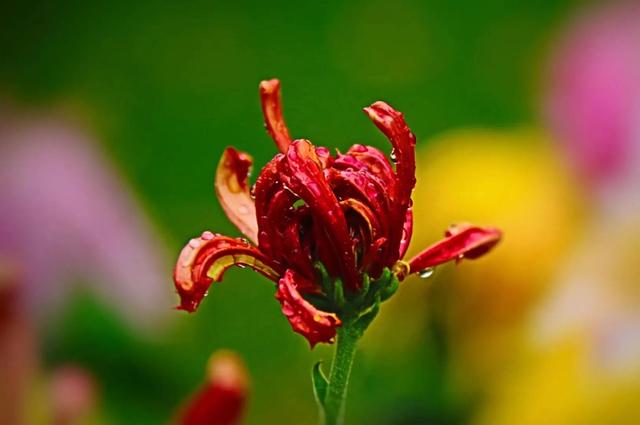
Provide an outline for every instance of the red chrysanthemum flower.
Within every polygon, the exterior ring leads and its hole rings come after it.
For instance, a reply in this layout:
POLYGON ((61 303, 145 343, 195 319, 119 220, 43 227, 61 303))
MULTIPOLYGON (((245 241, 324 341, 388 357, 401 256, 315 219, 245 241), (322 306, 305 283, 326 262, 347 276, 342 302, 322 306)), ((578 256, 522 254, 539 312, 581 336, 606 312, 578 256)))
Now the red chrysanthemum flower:
POLYGON ((189 242, 181 252, 174 274, 175 285, 181 298, 180 308, 192 312, 197 308, 213 281, 221 281, 224 271, 233 265, 251 267, 277 284, 276 296, 293 329, 307 338, 312 347, 319 342, 333 342, 337 327, 345 320, 357 320, 395 292, 398 283, 410 274, 423 271, 447 261, 476 258, 491 249, 501 238, 501 231, 464 224, 450 227, 443 239, 409 261, 402 261, 411 239, 413 222, 411 194, 415 184, 415 137, 406 124, 402 114, 381 100, 363 110, 392 143, 390 159, 377 148, 356 144, 345 153, 331 154, 327 148, 315 146, 306 139, 292 140, 282 115, 279 80, 269 80, 259 85, 266 128, 280 151, 261 171, 253 188, 248 181, 253 158, 230 147, 226 149, 218 166, 215 184, 220 203, 230 219, 250 241, 207 232, 189 242))

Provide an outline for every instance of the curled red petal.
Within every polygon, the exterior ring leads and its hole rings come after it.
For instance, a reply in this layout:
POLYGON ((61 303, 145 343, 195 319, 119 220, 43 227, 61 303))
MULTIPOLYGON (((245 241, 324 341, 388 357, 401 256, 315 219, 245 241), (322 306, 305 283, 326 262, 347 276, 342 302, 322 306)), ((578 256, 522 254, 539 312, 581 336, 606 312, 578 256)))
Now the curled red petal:
MULTIPOLYGON (((411 204, 411 194, 416 182, 415 175, 415 147, 416 141, 415 136, 408 127, 404 119, 403 114, 393 108, 385 102, 379 101, 364 109, 367 114, 378 128, 384 133, 393 145, 393 155, 396 165, 396 188, 394 201, 397 206, 393 215, 393 222, 397 222, 399 226, 404 226, 407 210, 411 204)), ((390 255, 389 262, 395 261, 399 252, 402 235, 401 227, 397 232, 392 232, 390 240, 390 255)))
POLYGON ((212 355, 209 360, 207 381, 190 399, 180 415, 177 423, 181 425, 236 425, 240 423, 248 392, 248 375, 243 362, 238 355, 228 351, 220 351, 212 355))
POLYGON ((454 231, 448 230, 444 239, 429 247, 409 261, 409 273, 413 273, 452 260, 458 261, 464 258, 475 259, 485 254, 491 249, 500 241, 502 234, 500 230, 494 228, 466 225, 454 226, 454 231))
POLYGON ((260 82, 260 95, 265 124, 267 130, 275 142, 279 150, 285 154, 291 142, 291 138, 287 127, 283 117, 281 101, 280 81, 276 79, 272 79, 260 82))
POLYGON ((256 217, 256 210, 254 202, 251 197, 248 179, 253 161, 250 155, 238 151, 231 147, 227 147, 224 152, 218 165, 215 181, 215 187, 220 203, 228 217, 231 221, 248 239, 257 244, 258 242, 258 225, 256 217))
POLYGON ((399 190, 397 202, 407 203, 416 181, 415 176, 415 147, 416 141, 415 136, 408 127, 404 119, 403 114, 393 108, 385 102, 379 101, 364 109, 364 110, 378 128, 385 134, 392 144, 393 148, 393 155, 396 166, 396 172, 399 182, 398 188, 399 190))
POLYGON ((207 292, 212 282, 221 280, 224 273, 229 267, 236 265, 241 267, 248 266, 252 268, 277 283, 280 275, 274 263, 257 249, 244 240, 214 234, 210 232, 205 232, 199 237, 191 239, 181 252, 174 270, 174 283, 181 300, 178 309, 185 310, 191 312, 195 311, 207 292))
POLYGON ((381 233, 381 228, 378 218, 368 206, 354 198, 348 198, 339 202, 344 210, 351 229, 355 233, 352 238, 354 245, 354 250, 358 256, 357 261, 360 270, 367 271, 373 259, 371 254, 373 242, 378 238, 381 233))
POLYGON ((395 230, 390 222, 391 217, 389 215, 393 207, 391 200, 388 196, 385 183, 374 175, 364 170, 348 170, 329 169, 325 174, 336 196, 340 199, 345 199, 354 198, 366 204, 378 218, 380 222, 382 232, 386 233, 395 230))
POLYGON ((341 320, 333 313, 325 312, 318 309, 303 298, 297 288, 309 286, 309 282, 304 282, 304 278, 292 269, 288 269, 278 283, 278 288, 276 296, 282 307, 282 312, 287 318, 293 330, 306 338, 312 348, 318 343, 330 343, 334 342, 336 333, 336 328, 341 326, 341 320))
POLYGON ((272 246, 274 242, 273 236, 270 231, 271 227, 268 216, 269 211, 277 193, 283 189, 280 180, 278 168, 279 164, 284 158, 284 154, 277 154, 274 158, 265 165, 261 171, 255 183, 254 189, 256 212, 259 230, 258 237, 260 250, 270 255, 273 251, 272 246))
POLYGON ((355 257, 352 247, 347 224, 343 211, 333 191, 326 180, 323 174, 320 161, 317 156, 313 145, 308 140, 296 140, 291 143, 280 175, 285 186, 305 202, 309 207, 311 214, 327 235, 337 256, 341 259, 339 265, 346 287, 354 292, 360 287, 360 280, 356 270, 355 257))
POLYGON ((385 182, 390 196, 395 199, 395 176, 394 171, 385 154, 375 147, 358 144, 354 144, 344 156, 352 158, 367 169, 369 172, 385 182))
POLYGON ((398 258, 403 258, 409 246, 411 240, 413 229, 413 212, 411 207, 407 209, 402 231, 402 237, 400 243, 399 249, 398 258))

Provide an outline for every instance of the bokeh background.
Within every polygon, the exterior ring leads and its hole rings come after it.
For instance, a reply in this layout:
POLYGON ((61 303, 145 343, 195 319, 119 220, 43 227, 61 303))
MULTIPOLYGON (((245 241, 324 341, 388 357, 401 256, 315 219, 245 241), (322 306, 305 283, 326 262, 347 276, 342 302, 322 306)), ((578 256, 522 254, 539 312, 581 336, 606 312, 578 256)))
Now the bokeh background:
POLYGON ((503 228, 506 238, 493 254, 477 261, 440 267, 431 278, 407 280, 362 340, 349 393, 347 424, 633 424, 640 415, 640 82, 640 2, 368 0, 312 2, 259 1, 211 2, 89 1, 9 2, 0 4, 0 424, 168 424, 183 401, 202 381, 210 353, 225 347, 244 358, 251 381, 245 424, 317 423, 309 376, 316 359, 331 360, 330 346, 310 351, 305 340, 290 330, 267 280, 247 270, 231 270, 193 316, 176 311, 170 271, 182 244, 205 229, 237 235, 215 198, 212 182, 217 161, 227 144, 251 153, 259 167, 272 157, 276 149, 263 130, 257 92, 259 80, 276 77, 282 80, 285 112, 292 135, 341 150, 358 141, 389 150, 387 143, 359 109, 381 98, 402 111, 418 138, 418 185, 414 195, 416 218, 413 252, 438 238, 450 222, 466 221, 503 228))

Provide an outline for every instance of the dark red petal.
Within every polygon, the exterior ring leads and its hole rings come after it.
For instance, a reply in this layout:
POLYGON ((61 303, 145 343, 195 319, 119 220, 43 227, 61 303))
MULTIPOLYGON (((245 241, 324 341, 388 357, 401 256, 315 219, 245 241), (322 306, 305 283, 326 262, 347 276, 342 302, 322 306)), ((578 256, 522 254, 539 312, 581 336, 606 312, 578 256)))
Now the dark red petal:
POLYGON ((181 299, 181 303, 178 309, 194 312, 206 294, 209 287, 213 281, 221 281, 223 274, 230 266, 237 265, 241 267, 248 266, 252 268, 275 282, 279 279, 280 275, 275 264, 257 249, 245 241, 215 234, 205 231, 200 237, 191 239, 181 252, 174 270, 174 281, 176 289, 181 299))
POLYGON ((334 342, 337 327, 341 326, 341 321, 335 314, 319 310, 301 296, 298 290, 299 287, 306 287, 310 285, 303 277, 292 269, 288 269, 278 283, 278 288, 276 296, 282 307, 282 312, 287 318, 293 330, 306 338, 312 348, 318 343, 330 343, 334 342))
POLYGON ((262 169, 257 179, 254 189, 256 212, 259 230, 258 237, 260 250, 268 254, 273 252, 271 245, 275 242, 271 231, 273 226, 269 222, 268 215, 271 205, 275 198, 278 192, 283 190, 279 175, 278 166, 280 162, 284 159, 284 155, 278 154, 269 162, 262 169))
POLYGON ((385 154, 376 148, 374 147, 357 144, 354 144, 349 150, 345 156, 352 158, 360 164, 364 165, 368 171, 386 183, 388 192, 391 197, 395 199, 394 193, 395 189, 395 176, 394 171, 385 154))
POLYGON ((248 179, 252 164, 252 158, 248 154, 238 151, 231 147, 226 148, 218 165, 215 181, 215 187, 220 203, 231 222, 249 239, 256 244, 258 243, 258 225, 256 217, 256 210, 254 202, 250 194, 250 189, 248 183, 248 179))
POLYGON ((398 112, 385 102, 378 101, 364 110, 376 125, 387 137, 393 145, 393 156, 395 157, 397 182, 394 202, 397 206, 392 220, 398 224, 398 232, 392 232, 390 243, 390 252, 392 256, 387 260, 391 262, 396 261, 402 235, 401 230, 406 217, 406 210, 410 207, 411 199, 411 194, 416 182, 415 175, 415 148, 416 140, 414 135, 407 126, 402 113, 398 112))
POLYGON ((282 114, 280 85, 280 81, 275 79, 260 82, 260 95, 265 124, 267 130, 275 142, 279 150, 285 154, 291 141, 290 135, 282 114))
MULTIPOLYGON (((282 255, 288 260, 287 263, 293 266, 306 277, 313 278, 315 273, 313 267, 309 244, 301 241, 302 223, 307 217, 301 214, 298 214, 288 222, 283 235, 282 255)), ((299 289, 303 292, 308 293, 317 293, 321 290, 316 284, 311 286, 299 289)))
POLYGON ((325 175, 335 195, 341 199, 355 198, 368 206, 378 218, 383 232, 388 232, 390 228, 389 223, 389 211, 391 208, 390 200, 387 195, 385 183, 372 174, 367 171, 361 170, 340 170, 333 168, 325 171, 325 175))
POLYGON ((290 256, 291 248, 299 242, 288 239, 295 236, 293 235, 286 236, 287 229, 295 217, 292 206, 298 198, 288 190, 281 188, 272 196, 271 200, 267 206, 268 209, 263 217, 260 231, 262 238, 266 243, 259 246, 262 251, 270 257, 281 264, 296 264, 297 257, 293 258, 290 256))
POLYGON ((355 212, 367 226, 367 233, 371 242, 381 234, 381 226, 377 217, 371 209, 365 204, 353 198, 349 198, 339 202, 346 209, 355 212))
POLYGON ((428 248, 409 261, 410 273, 414 273, 427 268, 452 260, 460 260, 464 258, 474 259, 486 253, 496 245, 500 241, 502 234, 498 229, 492 228, 485 228, 464 224, 466 225, 452 226, 453 230, 447 231, 445 239, 438 242, 428 248))
POLYGON ((356 270, 355 257, 351 244, 347 223, 342 210, 331 188, 325 179, 322 170, 320 161, 317 156, 313 145, 308 140, 294 140, 289 148, 280 175, 284 185, 309 206, 311 214, 327 235, 337 256, 341 259, 339 266, 347 288, 354 292, 360 287, 360 280, 356 270))
POLYGON ((235 425, 239 424, 243 413, 248 391, 248 376, 243 362, 238 356, 230 352, 223 351, 212 355, 209 361, 208 379, 204 386, 195 394, 191 398, 181 414, 177 423, 181 425, 235 425))

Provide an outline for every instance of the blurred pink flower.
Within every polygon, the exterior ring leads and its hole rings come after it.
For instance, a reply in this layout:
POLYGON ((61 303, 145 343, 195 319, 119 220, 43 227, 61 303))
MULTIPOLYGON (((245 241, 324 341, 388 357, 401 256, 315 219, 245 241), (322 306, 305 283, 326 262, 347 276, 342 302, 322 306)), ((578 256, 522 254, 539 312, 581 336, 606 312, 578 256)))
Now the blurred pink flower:
POLYGON ((549 123, 565 145, 567 154, 583 177, 597 189, 607 189, 611 185, 618 185, 618 179, 626 179, 626 174, 640 167, 639 143, 638 134, 633 134, 633 124, 640 116, 640 30, 640 2, 605 2, 590 10, 571 23, 553 55, 548 70, 549 78, 544 108, 549 123))
POLYGON ((53 425, 68 425, 77 424, 89 415, 96 407, 98 403, 98 387, 94 377, 88 371, 81 367, 73 365, 65 365, 57 368, 52 375, 49 385, 51 409, 53 418, 53 425))
POLYGON ((23 299, 30 315, 42 319, 61 305, 71 288, 71 283, 86 283, 136 325, 145 326, 154 323, 171 309, 171 293, 167 289, 166 278, 168 270, 162 246, 131 194, 88 136, 60 120, 36 117, 18 118, 13 114, 2 113, 0 122, 0 258, 6 258, 18 265, 22 278, 23 299))

